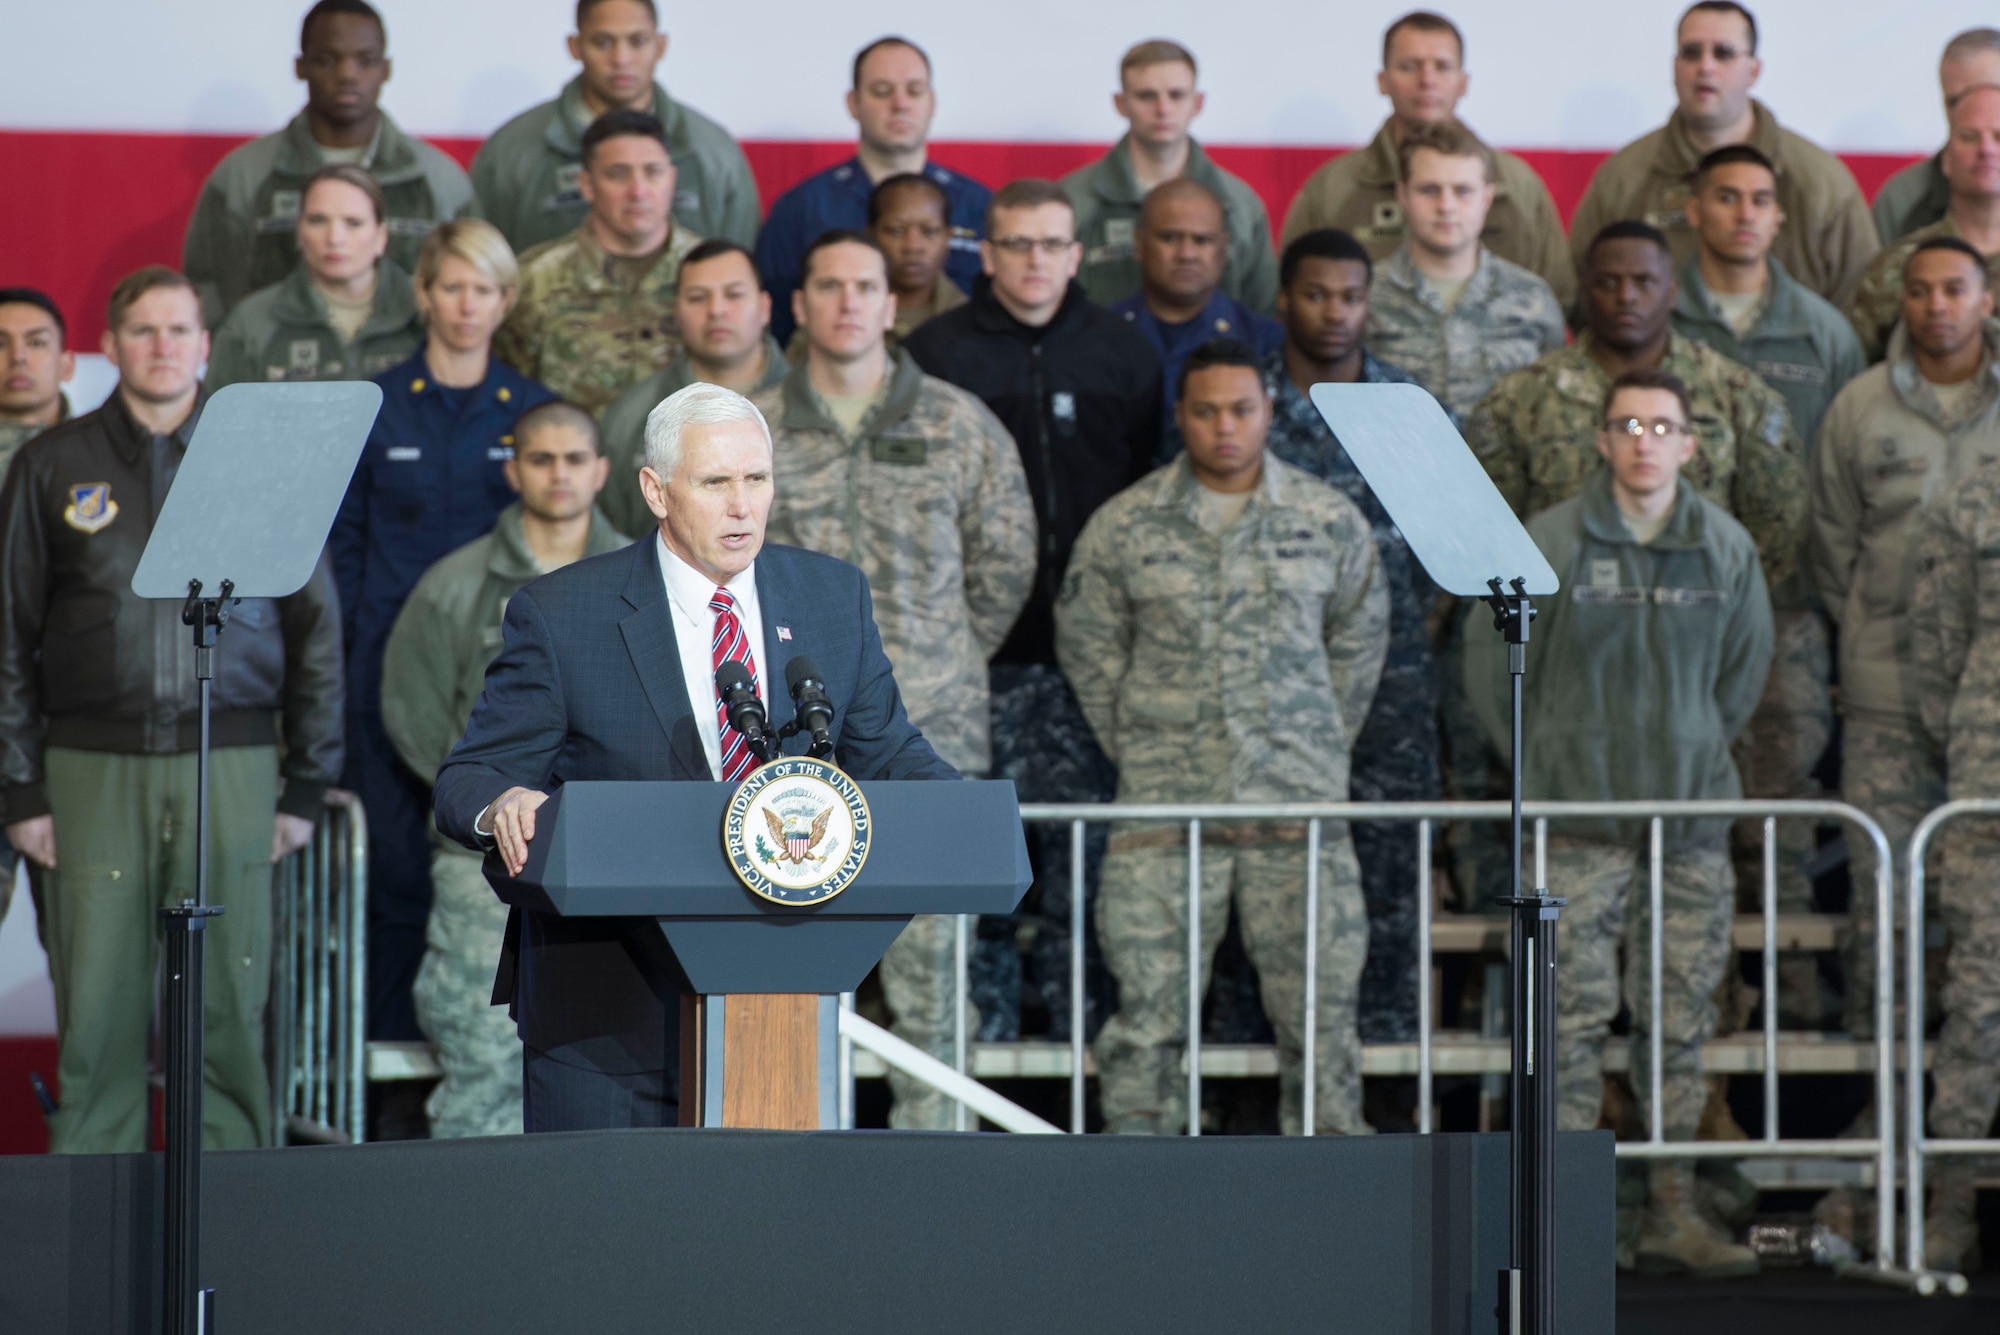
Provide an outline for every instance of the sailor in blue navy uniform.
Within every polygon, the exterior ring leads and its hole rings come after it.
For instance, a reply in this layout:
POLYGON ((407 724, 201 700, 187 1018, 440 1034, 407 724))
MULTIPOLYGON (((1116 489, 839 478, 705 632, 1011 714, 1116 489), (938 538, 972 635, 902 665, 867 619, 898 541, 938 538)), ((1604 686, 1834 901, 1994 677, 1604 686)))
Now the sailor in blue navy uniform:
POLYGON ((430 337, 413 357, 374 379, 384 392, 382 406, 329 538, 347 651, 347 759, 341 785, 360 795, 369 834, 368 1033, 372 1039, 419 1040, 410 989, 424 950, 430 899, 429 786, 403 765, 384 731, 381 714, 382 655, 396 616, 421 575, 439 558, 491 530, 500 512, 515 499, 503 472, 512 451, 512 425, 523 412, 556 396, 486 352, 518 284, 511 254, 490 224, 461 219, 434 232, 417 277, 429 317, 430 337), (453 295, 483 271, 501 297, 486 308, 461 307, 453 295))
POLYGON ((799 285, 801 259, 809 243, 830 229, 865 230, 868 225, 867 202, 876 183, 898 173, 920 173, 940 186, 948 201, 949 250, 944 274, 963 291, 969 292, 982 271, 979 251, 991 190, 976 180, 927 160, 926 143, 936 104, 928 55, 906 39, 886 36, 864 48, 855 58, 847 107, 860 129, 855 156, 806 179, 776 198, 757 238, 755 261, 772 300, 771 333, 782 347, 796 329, 790 298, 799 285))

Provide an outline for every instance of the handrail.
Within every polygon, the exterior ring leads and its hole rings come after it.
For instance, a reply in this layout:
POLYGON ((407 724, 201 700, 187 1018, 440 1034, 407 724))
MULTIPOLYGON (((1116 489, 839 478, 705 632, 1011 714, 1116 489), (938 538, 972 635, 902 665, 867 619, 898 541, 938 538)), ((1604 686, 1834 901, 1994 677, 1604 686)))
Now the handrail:
POLYGON ((840 1036, 881 1058, 884 1062, 936 1088, 971 1111, 1006 1130, 1016 1133, 1062 1135, 1061 1129, 1017 1105, 852 1010, 843 1008, 838 1011, 840 1036))

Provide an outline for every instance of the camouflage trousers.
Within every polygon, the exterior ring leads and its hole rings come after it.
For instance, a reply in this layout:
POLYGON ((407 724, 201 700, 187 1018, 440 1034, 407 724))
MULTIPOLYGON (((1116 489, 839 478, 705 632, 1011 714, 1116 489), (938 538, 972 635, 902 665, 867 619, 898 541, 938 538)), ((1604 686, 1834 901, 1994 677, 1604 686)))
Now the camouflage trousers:
MULTIPOLYGON (((1625 953, 1622 995, 1631 1013, 1631 1079, 1644 1121, 1650 1122, 1652 1091, 1650 1056, 1650 898, 1643 846, 1555 837, 1548 842, 1547 863, 1549 893, 1569 899, 1558 922, 1557 1021, 1557 1117, 1560 1130, 1585 1130, 1597 1127, 1603 1110, 1602 1049, 1621 1001, 1620 947, 1625 953)), ((1718 1014, 1713 995, 1730 961, 1734 903, 1726 848, 1697 846, 1667 851, 1662 870, 1662 1124, 1668 1140, 1693 1140, 1708 1095, 1699 1064, 1702 1045, 1714 1034, 1718 1014)))
MULTIPOLYGON (((1733 751, 1746 799, 1808 800, 1818 792, 1812 776, 1831 738, 1833 720, 1830 687, 1831 655, 1826 620, 1817 610, 1783 609, 1774 612, 1774 657, 1765 692, 1733 751)), ((1815 821, 1790 817, 1774 824, 1777 911, 1801 914, 1815 910, 1809 870, 1817 845, 1815 821)), ((1778 964, 1781 1004, 1788 1015, 1815 1026, 1822 1020, 1817 959, 1809 952, 1786 952, 1778 964)), ((1752 817, 1737 822, 1732 841, 1739 910, 1761 914, 1763 901, 1763 819, 1752 817)))
MULTIPOLYGON (((1452 630, 1439 660, 1439 709, 1435 728, 1442 741, 1442 780, 1446 798, 1468 802, 1508 796, 1506 764, 1489 740, 1471 704, 1464 680, 1464 634, 1498 634, 1490 628, 1490 615, 1484 607, 1468 599, 1460 599, 1450 622, 1452 630), (1469 632, 1464 629, 1467 617, 1475 621, 1469 632)), ((1446 827, 1445 850, 1462 912, 1499 912, 1495 901, 1509 894, 1507 828, 1492 821, 1468 821, 1446 827)))
MULTIPOLYGON (((949 915, 921 915, 914 917, 885 954, 877 973, 892 1020, 891 1032, 948 1064, 955 1060, 956 1018, 952 1002, 956 969, 955 918, 949 915)), ((892 1096, 890 1127, 905 1130, 951 1130, 956 1126, 956 1103, 934 1087, 892 1068, 887 1077, 892 1096)), ((968 994, 966 1001, 968 1040, 979 1026, 979 1011, 968 994)), ((969 959, 978 918, 967 924, 969 959)))
MULTIPOLYGON (((1107 964, 1119 987, 1119 1006, 1094 1043, 1106 1130, 1124 1133, 1175 1134, 1186 1129, 1189 968, 1187 933, 1189 874, 1185 829, 1118 825, 1111 832, 1095 922, 1107 964)), ((1263 1005, 1277 1037, 1280 1060, 1280 1125, 1287 1135, 1302 1131, 1306 842, 1302 826, 1205 827, 1201 846, 1201 983, 1205 991, 1233 896, 1246 952, 1260 977, 1263 1005)), ((1315 1061, 1315 1130, 1356 1135, 1370 1130, 1361 1113, 1360 1052, 1356 1015, 1358 983, 1367 954, 1368 925, 1353 848, 1344 828, 1323 826, 1319 878, 1315 1061)))
POLYGON ((436 848, 432 858, 433 901, 426 921, 426 947, 412 989, 418 1025, 435 1047, 445 1076, 425 1101, 431 1136, 438 1139, 519 1134, 523 1131, 522 1046, 507 1008, 490 1004, 508 913, 483 875, 481 858, 468 852, 436 848))
MULTIPOLYGON (((991 915, 981 918, 981 936, 973 964, 971 987, 981 1015, 980 1038, 1003 1041, 1019 1038, 1024 966, 1015 943, 1017 925, 1024 920, 1033 926, 1033 942, 1026 968, 1026 987, 1047 1016, 1050 1039, 1068 1040, 1072 1018, 1071 987, 1072 830, 1066 825, 1040 823, 1026 827, 1026 836, 1035 879, 1018 915, 991 915)), ((990 671, 993 778, 1013 780, 1021 802, 1104 803, 1115 797, 1118 774, 1097 743, 1066 681, 1055 664, 995 664, 990 671)), ((1085 931, 1085 1033, 1093 1036, 1115 1003, 1095 938, 1085 931)), ((1104 825, 1085 827, 1085 923, 1095 901, 1106 835, 1104 825)))
MULTIPOLYGON (((1981 1138, 1987 1135, 2000 1102, 2000 821, 1984 819, 1957 821, 1943 831, 1942 885, 1939 897, 1949 943, 1942 1000, 1944 1017, 1933 1066, 1934 1087, 1928 1117, 1931 1134, 1945 1138, 1981 1138)), ((1989 796, 1994 788, 1975 777, 2000 773, 2000 737, 1982 729, 1953 737, 1953 797, 1989 796)))
MULTIPOLYGON (((1891 921, 1899 926, 1905 921, 1905 867, 1910 837, 1922 817, 1947 799, 1943 756, 1913 719, 1851 711, 1843 717, 1842 768, 1842 799, 1876 819, 1889 843, 1893 857, 1892 878, 1896 903, 1891 921)), ((1874 1036, 1877 859, 1871 842, 1849 829, 1847 836, 1852 891, 1849 923, 1842 950, 1845 979, 1845 1028, 1858 1039, 1874 1036)))

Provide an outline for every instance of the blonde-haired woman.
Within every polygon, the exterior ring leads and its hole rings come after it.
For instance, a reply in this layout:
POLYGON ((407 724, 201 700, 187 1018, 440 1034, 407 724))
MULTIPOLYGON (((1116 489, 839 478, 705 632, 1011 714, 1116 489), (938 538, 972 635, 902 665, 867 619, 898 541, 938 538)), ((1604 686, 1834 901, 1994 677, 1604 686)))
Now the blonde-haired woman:
POLYGON ((347 761, 342 786, 359 793, 367 813, 370 845, 369 1037, 409 1041, 420 1038, 411 987, 425 950, 425 926, 431 900, 428 775, 418 776, 400 761, 383 727, 380 696, 384 645, 402 605, 425 570, 442 557, 488 532, 514 497, 504 467, 512 455, 514 422, 527 410, 556 396, 491 355, 491 342, 519 292, 516 259, 498 230, 484 221, 459 218, 433 229, 419 253, 414 294, 426 331, 417 353, 373 379, 383 391, 383 404, 328 541, 346 634, 347 761))

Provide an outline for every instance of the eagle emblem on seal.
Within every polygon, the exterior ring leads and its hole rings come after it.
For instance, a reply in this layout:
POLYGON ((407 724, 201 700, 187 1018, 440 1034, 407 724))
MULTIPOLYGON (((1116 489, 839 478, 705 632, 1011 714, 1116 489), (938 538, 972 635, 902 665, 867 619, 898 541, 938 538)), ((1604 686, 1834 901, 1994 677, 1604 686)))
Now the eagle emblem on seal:
POLYGON ((776 856, 779 861, 798 865, 814 859, 813 855, 825 838, 832 811, 831 805, 824 808, 812 819, 809 827, 803 820, 788 815, 784 817, 767 805, 761 809, 766 823, 780 850, 776 856))

